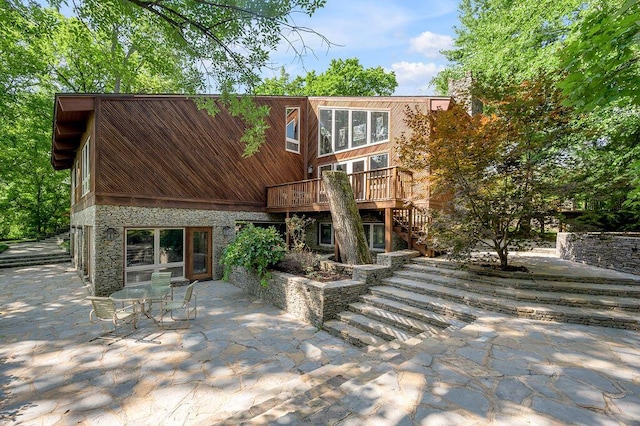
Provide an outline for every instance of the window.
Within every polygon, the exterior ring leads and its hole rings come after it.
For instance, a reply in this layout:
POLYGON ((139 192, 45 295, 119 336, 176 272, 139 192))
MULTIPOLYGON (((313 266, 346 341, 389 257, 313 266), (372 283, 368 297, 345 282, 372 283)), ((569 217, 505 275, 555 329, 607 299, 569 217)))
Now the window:
POLYGON ((319 156, 327 155, 332 153, 356 148, 370 144, 380 143, 389 141, 389 111, 374 111, 320 108, 319 113, 319 156))
POLYGON ((369 157, 369 170, 374 170, 388 167, 388 154, 384 153, 386 154, 383 154, 373 155, 369 157))
POLYGON ((87 138, 81 153, 81 162, 82 184, 82 196, 88 193, 90 189, 90 157, 89 152, 90 138, 87 138))
MULTIPOLYGON (((370 250, 376 251, 385 249, 385 231, 384 224, 374 223, 364 223, 363 226, 368 245, 370 250)), ((320 223, 319 226, 319 238, 318 236, 319 245, 324 246, 328 246, 334 244, 332 223, 320 223)))
POLYGON ((352 118, 351 123, 352 127, 352 147, 358 147, 367 144, 367 129, 368 115, 367 111, 352 111, 352 118))
POLYGON ((286 150, 293 152, 300 153, 300 134, 299 130, 300 120, 300 108, 286 108, 286 150))
POLYGON ((333 246, 334 244, 332 224, 330 223, 319 223, 319 245, 329 245, 333 246))
POLYGON ((161 271, 172 272, 172 277, 184 277, 184 229, 170 229, 151 228, 147 229, 126 229, 126 236, 125 259, 126 284, 150 282, 152 273, 161 271))
POLYGON ((320 110, 319 137, 319 142, 320 146, 319 149, 320 155, 324 155, 329 154, 333 152, 333 140, 332 136, 333 128, 333 110, 320 110))
POLYGON ((371 143, 376 143, 385 141, 389 139, 389 116, 388 112, 371 112, 371 143))
POLYGON ((388 153, 382 153, 369 156, 370 157, 361 157, 344 161, 339 163, 335 163, 325 164, 318 167, 318 177, 322 177, 322 172, 334 170, 337 171, 343 171, 349 174, 371 170, 374 170, 389 167, 388 153), (365 164, 368 164, 368 169, 365 169, 365 164))
POLYGON ((71 171, 71 205, 75 204, 76 178, 77 180, 76 172, 77 174, 77 167, 75 163, 71 171))

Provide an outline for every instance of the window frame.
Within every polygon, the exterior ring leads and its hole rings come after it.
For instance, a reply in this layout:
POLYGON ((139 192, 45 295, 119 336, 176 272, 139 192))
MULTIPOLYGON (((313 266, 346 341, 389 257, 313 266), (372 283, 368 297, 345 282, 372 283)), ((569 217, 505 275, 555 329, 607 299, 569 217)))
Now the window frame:
POLYGON ((182 227, 129 227, 124 229, 124 279, 125 285, 143 285, 151 281, 128 282, 128 272, 142 272, 146 271, 155 272, 159 272, 163 270, 182 267, 182 274, 179 276, 172 276, 172 279, 184 279, 186 271, 186 228, 182 227), (153 231, 153 264, 127 266, 128 240, 128 231, 145 230, 153 231), (165 230, 182 230, 182 261, 176 262, 160 263, 160 256, 161 252, 160 241, 160 233, 165 230))
POLYGON ((330 167, 330 171, 336 171, 338 167, 344 165, 348 168, 355 162, 365 160, 365 172, 378 169, 371 169, 371 158, 377 156, 387 156, 387 166, 380 169, 389 168, 389 151, 382 151, 380 152, 371 154, 365 156, 352 158, 344 160, 337 162, 321 164, 322 165, 317 166, 318 178, 321 178, 323 169, 330 167))
POLYGON ((285 151, 300 154, 300 107, 285 107, 285 151), (290 123, 295 123, 297 119, 297 126, 295 126, 295 132, 297 135, 297 139, 289 137, 289 133, 288 131, 290 123), (297 111, 296 117, 289 121, 289 116, 292 111, 297 111), (291 144, 295 145, 297 149, 292 149, 288 146, 291 144))
POLYGON ((82 196, 86 195, 90 190, 91 182, 90 159, 90 137, 87 137, 86 141, 81 152, 81 174, 82 196))
MULTIPOLYGON (((326 247, 333 246, 335 242, 334 237, 333 225, 332 222, 318 222, 318 246, 326 247), (322 235, 322 226, 328 226, 331 231, 331 244, 322 243, 321 237, 322 235)), ((376 222, 363 222, 363 226, 365 229, 365 234, 369 250, 375 252, 382 252, 385 250, 384 241, 381 247, 374 247, 374 229, 377 227, 382 228, 384 234, 384 223, 376 222)))
POLYGON ((356 108, 334 107, 325 106, 318 109, 318 152, 317 157, 320 158, 325 156, 332 155, 366 147, 390 142, 391 127, 390 110, 386 109, 368 109, 356 108), (367 114, 366 119, 365 142, 358 145, 354 145, 353 140, 354 129, 353 112, 364 112, 367 114), (372 118, 374 114, 386 114, 386 138, 378 141, 373 141, 373 137, 372 118), (338 140, 337 135, 339 129, 337 127, 337 112, 347 112, 348 116, 345 129, 347 134, 346 146, 338 148, 337 145, 338 140), (330 139, 331 150, 328 152, 323 152, 323 139, 327 136, 327 132, 330 139), (328 112, 329 114, 326 121, 330 123, 330 129, 323 126, 321 117, 328 112))

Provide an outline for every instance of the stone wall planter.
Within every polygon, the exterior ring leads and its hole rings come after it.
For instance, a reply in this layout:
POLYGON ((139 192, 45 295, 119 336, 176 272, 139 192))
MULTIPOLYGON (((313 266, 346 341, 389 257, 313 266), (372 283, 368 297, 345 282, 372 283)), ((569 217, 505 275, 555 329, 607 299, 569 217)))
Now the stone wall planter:
POLYGON ((558 257, 564 259, 633 274, 640 275, 640 233, 558 233, 556 248, 558 257))
MULTIPOLYGON (((320 282, 287 273, 272 270, 272 277, 267 287, 262 286, 257 275, 242 268, 236 268, 230 275, 229 279, 230 283, 248 293, 258 297, 291 314, 297 318, 319 327, 326 321, 336 318, 338 313, 348 309, 348 305, 358 300, 359 296, 365 294, 370 286, 379 284, 381 279, 391 276, 393 271, 412 258, 418 256, 418 251, 403 251, 378 255, 378 265, 364 265, 352 266, 354 279, 329 282, 320 282)), ((341 268, 336 265, 323 265, 327 268, 341 268)))

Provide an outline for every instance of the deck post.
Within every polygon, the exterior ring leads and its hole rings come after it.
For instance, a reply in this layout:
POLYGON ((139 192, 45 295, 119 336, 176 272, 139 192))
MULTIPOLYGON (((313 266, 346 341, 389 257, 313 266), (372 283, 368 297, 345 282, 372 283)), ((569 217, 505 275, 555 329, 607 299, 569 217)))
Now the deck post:
POLYGON ((407 221, 408 225, 407 237, 408 247, 410 251, 412 248, 412 240, 413 220, 413 207, 409 206, 407 211, 408 213, 408 217, 407 221))
MULTIPOLYGON (((289 227, 287 226, 285 226, 285 231, 286 245, 287 249, 290 249, 291 248, 290 243, 290 238, 289 227)), ((289 210, 287 209, 286 213, 285 224, 286 224, 288 219, 290 218, 289 214, 289 210)))
POLYGON ((385 208, 385 252, 388 253, 393 251, 392 243, 393 227, 393 210, 390 208, 385 208))

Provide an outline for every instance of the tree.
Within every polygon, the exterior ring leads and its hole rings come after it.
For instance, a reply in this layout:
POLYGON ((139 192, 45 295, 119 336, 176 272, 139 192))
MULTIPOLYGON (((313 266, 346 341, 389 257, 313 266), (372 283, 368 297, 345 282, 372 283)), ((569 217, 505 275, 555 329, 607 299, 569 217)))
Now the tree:
POLYGON ((460 105, 454 104, 449 110, 426 114, 418 110, 407 110, 406 123, 412 131, 410 136, 402 135, 398 142, 398 155, 403 166, 416 170, 427 170, 426 178, 432 197, 446 201, 444 210, 431 212, 434 218, 427 232, 433 241, 457 254, 466 254, 479 245, 489 248, 497 254, 503 268, 508 268, 508 248, 520 240, 519 224, 547 213, 552 202, 553 174, 562 159, 562 147, 557 144, 572 131, 569 125, 572 111, 561 105, 562 99, 549 80, 543 78, 516 86, 502 87, 497 93, 490 88, 483 88, 486 113, 469 116, 460 105))
POLYGON ((575 108, 574 122, 585 130, 573 138, 574 145, 568 155, 573 167, 566 167, 565 188, 574 190, 562 193, 568 198, 599 201, 606 205, 615 205, 625 190, 626 206, 640 213, 640 191, 634 189, 640 186, 640 152, 637 148, 639 131, 637 127, 638 99, 637 82, 640 78, 639 57, 640 3, 636 0, 569 0, 529 2, 518 2, 498 0, 463 0, 460 5, 460 26, 456 28, 455 49, 443 53, 453 64, 433 80, 439 91, 447 91, 448 80, 472 71, 475 79, 484 85, 500 86, 517 84, 541 74, 548 76, 563 94, 564 102, 575 108))
POLYGON ((616 1, 593 1, 579 14, 579 18, 558 54, 560 61, 559 66, 566 74, 559 84, 571 104, 582 111, 589 112, 595 108, 613 104, 617 106, 630 105, 640 105, 640 94, 638 90, 638 81, 640 74, 640 2, 636 0, 618 0, 616 1))
POLYGON ((388 96, 392 94, 397 86, 397 83, 394 72, 386 72, 382 67, 364 68, 357 58, 332 60, 327 71, 318 75, 313 71, 308 72, 305 77, 299 76, 293 79, 282 69, 279 78, 265 79, 256 89, 256 93, 267 95, 324 96, 388 96))
POLYGON ((352 188, 346 173, 339 171, 323 172, 322 179, 329 203, 336 240, 340 253, 343 262, 352 265, 373 263, 366 239, 362 222, 357 206, 352 188))
POLYGON ((68 172, 54 172, 50 164, 51 135, 54 92, 59 91, 84 92, 116 92, 120 90, 139 92, 162 92, 175 91, 192 93, 201 82, 201 78, 169 44, 163 42, 146 22, 113 21, 113 25, 105 30, 101 27, 92 30, 88 24, 75 18, 66 18, 54 10, 33 4, 25 6, 5 2, 0 8, 0 93, 0 205, 3 214, 0 218, 0 238, 34 236, 40 236, 68 223, 69 189, 70 181, 68 172), (150 44, 159 43, 158 48, 142 47, 146 36, 150 44))

